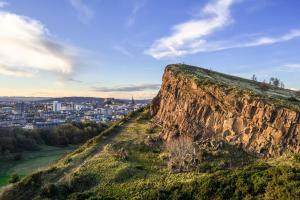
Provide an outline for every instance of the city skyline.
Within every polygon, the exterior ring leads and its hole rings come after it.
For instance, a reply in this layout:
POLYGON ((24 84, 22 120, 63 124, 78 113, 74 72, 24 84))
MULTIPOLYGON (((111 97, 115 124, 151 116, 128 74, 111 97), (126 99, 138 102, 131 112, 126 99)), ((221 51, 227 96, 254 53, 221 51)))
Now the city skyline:
POLYGON ((159 88, 164 68, 168 63, 185 63, 210 68, 224 73, 249 78, 255 73, 259 81, 267 80, 273 76, 281 79, 289 89, 300 89, 299 73, 300 69, 300 60, 298 54, 300 42, 300 27, 298 23, 300 2, 295 0, 207 0, 203 1, 193 0, 189 1, 127 0, 108 1, 104 0, 62 0, 44 1, 30 0, 26 1, 8 0, 0 0, 0 39, 1 43, 0 52, 0 96, 25 96, 48 97, 77 96, 105 97, 145 99, 149 99, 156 95, 159 88))

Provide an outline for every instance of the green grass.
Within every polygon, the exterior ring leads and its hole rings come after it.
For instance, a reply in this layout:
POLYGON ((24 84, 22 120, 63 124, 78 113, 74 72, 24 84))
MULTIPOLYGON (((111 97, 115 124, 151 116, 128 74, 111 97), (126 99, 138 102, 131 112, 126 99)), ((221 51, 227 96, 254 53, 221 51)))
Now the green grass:
POLYGON ((70 152, 71 151, 76 147, 71 146, 63 148, 47 146, 41 146, 41 149, 37 151, 30 151, 22 153, 22 159, 17 161, 10 160, 4 159, 0 159, 1 164, 0 167, 0 186, 3 186, 7 184, 9 179, 10 175, 15 173, 21 176, 22 177, 30 174, 36 171, 41 170, 47 167, 56 161, 60 158, 65 154, 70 152))

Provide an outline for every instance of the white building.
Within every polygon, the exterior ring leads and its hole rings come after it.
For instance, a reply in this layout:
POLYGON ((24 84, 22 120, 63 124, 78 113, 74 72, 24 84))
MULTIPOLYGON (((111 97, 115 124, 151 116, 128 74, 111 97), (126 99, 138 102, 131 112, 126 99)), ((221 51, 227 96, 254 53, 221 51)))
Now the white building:
POLYGON ((61 110, 61 103, 57 101, 53 101, 53 111, 56 112, 60 112, 61 110))

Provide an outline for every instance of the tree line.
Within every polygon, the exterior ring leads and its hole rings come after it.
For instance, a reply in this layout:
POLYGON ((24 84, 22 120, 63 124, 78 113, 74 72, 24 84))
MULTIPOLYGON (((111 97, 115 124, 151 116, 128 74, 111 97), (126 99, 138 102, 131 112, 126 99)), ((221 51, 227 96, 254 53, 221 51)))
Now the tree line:
POLYGON ((28 150, 26 151, 38 150, 40 145, 44 145, 60 147, 64 147, 70 145, 76 145, 80 144, 97 135, 108 126, 104 124, 99 124, 91 122, 86 123, 74 123, 64 124, 54 128, 48 129, 40 129, 28 130, 20 128, 0 128, 0 156, 7 155, 14 153, 17 153, 28 150))

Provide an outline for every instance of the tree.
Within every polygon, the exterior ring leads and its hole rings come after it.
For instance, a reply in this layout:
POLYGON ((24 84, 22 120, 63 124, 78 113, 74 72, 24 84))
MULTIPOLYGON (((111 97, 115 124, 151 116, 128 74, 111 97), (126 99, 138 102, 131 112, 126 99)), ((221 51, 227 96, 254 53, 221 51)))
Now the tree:
POLYGON ((257 81, 257 78, 255 74, 253 74, 253 77, 252 75, 251 80, 256 81, 257 81))
POLYGON ((285 84, 281 81, 280 86, 281 88, 285 88, 285 84))
POLYGON ((280 79, 279 79, 275 77, 271 77, 269 81, 269 85, 270 84, 276 87, 279 87, 281 83, 280 79))

